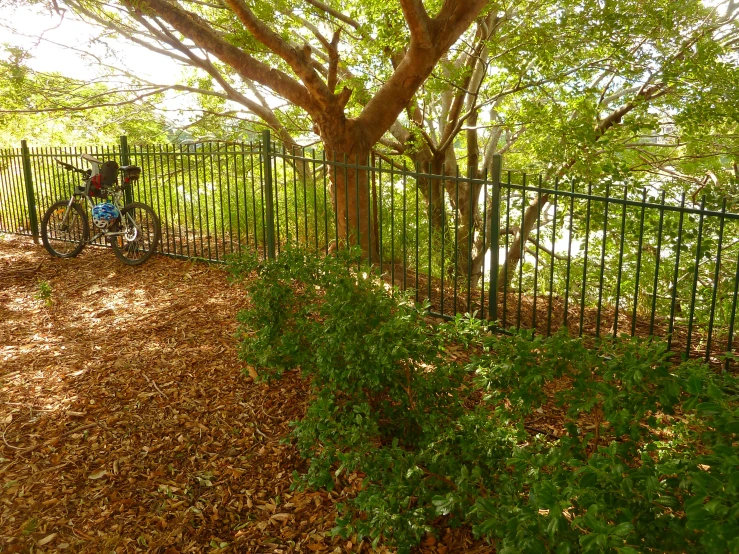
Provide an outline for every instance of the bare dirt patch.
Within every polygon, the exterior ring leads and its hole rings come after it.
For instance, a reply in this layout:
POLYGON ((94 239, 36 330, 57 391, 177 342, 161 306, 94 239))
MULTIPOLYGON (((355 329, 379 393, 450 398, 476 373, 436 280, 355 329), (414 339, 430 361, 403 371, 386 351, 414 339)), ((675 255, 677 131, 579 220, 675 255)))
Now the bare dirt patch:
MULTIPOLYGON (((0 540, 0 552, 370 552, 367 542, 349 542, 330 536, 338 504, 362 481, 351 476, 334 491, 292 492, 292 473, 305 468, 294 447, 284 442, 291 421, 302 416, 308 390, 295 372, 270 385, 252 382, 237 359, 236 313, 245 303, 243 290, 229 284, 222 267, 158 257, 139 268, 124 267, 106 248, 87 248, 77 259, 54 259, 28 238, 0 237, 0 540)), ((468 532, 445 530, 424 542, 422 552, 485 552, 491 549, 471 542, 468 532)))

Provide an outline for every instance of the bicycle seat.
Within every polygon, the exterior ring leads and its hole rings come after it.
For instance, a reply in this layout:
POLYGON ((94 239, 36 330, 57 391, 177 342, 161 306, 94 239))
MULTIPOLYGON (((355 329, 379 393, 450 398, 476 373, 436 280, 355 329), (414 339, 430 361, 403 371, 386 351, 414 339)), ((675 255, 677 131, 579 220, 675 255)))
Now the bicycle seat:
POLYGON ((126 165, 128 166, 123 166, 119 167, 119 170, 124 172, 132 169, 141 169, 137 166, 133 165, 126 165))

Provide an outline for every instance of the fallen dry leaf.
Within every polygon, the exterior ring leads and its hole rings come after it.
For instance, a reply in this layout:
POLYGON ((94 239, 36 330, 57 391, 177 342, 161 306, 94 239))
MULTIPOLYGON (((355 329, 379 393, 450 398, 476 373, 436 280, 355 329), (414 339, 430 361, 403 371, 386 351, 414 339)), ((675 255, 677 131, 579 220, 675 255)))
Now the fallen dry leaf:
POLYGON ((88 477, 88 479, 95 480, 97 480, 102 478, 109 473, 107 471, 106 469, 100 469, 91 473, 88 477))
POLYGON ((37 544, 39 546, 43 546, 50 543, 56 537, 58 533, 54 533, 50 534, 38 541, 37 544))
POLYGON ((94 285, 82 293, 84 297, 88 297, 102 291, 103 289, 98 285, 94 285))

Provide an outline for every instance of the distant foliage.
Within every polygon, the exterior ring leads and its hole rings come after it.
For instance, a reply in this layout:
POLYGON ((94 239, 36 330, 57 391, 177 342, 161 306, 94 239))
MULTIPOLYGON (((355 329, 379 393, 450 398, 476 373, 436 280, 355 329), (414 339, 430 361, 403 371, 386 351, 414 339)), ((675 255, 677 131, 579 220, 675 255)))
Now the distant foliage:
POLYGON ((241 358, 275 379, 287 370, 300 369, 312 385, 312 397, 304 420, 295 423, 293 438, 310 465, 305 475, 296 476, 296 486, 333 488, 336 476, 356 472, 365 479, 355 499, 343 507, 334 532, 390 542, 406 553, 438 524, 471 526, 475 534, 494 543, 498 552, 739 552, 739 383, 733 375, 718 375, 697 362, 671 363, 663 343, 613 338, 587 349, 581 340, 559 335, 545 340, 525 332, 510 336, 491 335, 478 320, 461 318, 435 329, 424 322, 423 311, 404 296, 392 298, 371 271, 361 265, 356 252, 321 258, 290 250, 275 261, 233 260, 231 270, 245 281, 251 306, 240 314, 241 358), (467 365, 448 360, 444 348, 461 342, 480 353, 467 365), (537 428, 537 420, 546 419, 548 428, 537 428))
MULTIPOLYGON (((23 49, 0 44, 0 148, 19 147, 21 139, 27 139, 31 146, 56 146, 109 145, 116 144, 121 135, 127 135, 130 142, 163 143, 168 139, 167 122, 148 102, 131 102, 126 93, 102 83, 90 83, 69 77, 60 72, 48 73, 34 71, 29 65, 32 59, 31 54, 23 49)), ((160 94, 147 99, 153 102, 161 101, 164 97, 160 94)))

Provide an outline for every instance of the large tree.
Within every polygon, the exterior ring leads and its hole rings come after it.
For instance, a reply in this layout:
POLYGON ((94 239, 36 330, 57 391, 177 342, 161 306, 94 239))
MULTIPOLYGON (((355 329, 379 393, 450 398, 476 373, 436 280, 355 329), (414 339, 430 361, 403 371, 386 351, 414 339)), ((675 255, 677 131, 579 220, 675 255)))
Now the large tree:
MULTIPOLYGON (((448 52, 483 11, 486 0, 447 0, 427 6, 420 0, 403 0, 386 10, 379 3, 353 6, 360 20, 384 19, 384 29, 393 39, 391 56, 395 64, 378 86, 362 88, 363 101, 347 106, 357 92, 354 77, 341 57, 358 42, 365 43, 374 24, 366 25, 317 0, 307 2, 249 3, 243 0, 226 0, 212 3, 181 0, 124 0, 108 3, 70 0, 63 3, 83 16, 115 30, 130 39, 202 70, 218 84, 219 93, 242 104, 276 130, 283 139, 293 139, 271 109, 263 91, 285 100, 308 116, 330 159, 355 165, 365 163, 372 148, 395 122, 442 57, 448 52), (241 90, 232 85, 235 76, 238 80, 241 90)), ((368 233, 359 231, 369 228, 369 190, 366 172, 337 168, 331 172, 340 235, 361 243, 366 251, 370 246, 368 233)))

